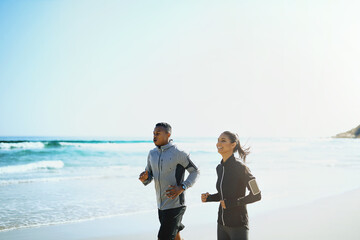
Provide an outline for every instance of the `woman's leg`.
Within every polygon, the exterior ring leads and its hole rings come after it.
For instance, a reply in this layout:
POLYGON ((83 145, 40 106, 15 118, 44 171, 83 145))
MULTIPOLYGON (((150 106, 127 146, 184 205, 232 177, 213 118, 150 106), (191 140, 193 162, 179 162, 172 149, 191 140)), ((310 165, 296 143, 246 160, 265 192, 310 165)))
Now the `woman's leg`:
POLYGON ((223 226, 219 224, 218 223, 217 234, 217 240, 231 240, 226 231, 224 226, 223 226))
POLYGON ((231 240, 248 240, 248 229, 244 227, 228 227, 226 230, 226 231, 230 237, 231 240))

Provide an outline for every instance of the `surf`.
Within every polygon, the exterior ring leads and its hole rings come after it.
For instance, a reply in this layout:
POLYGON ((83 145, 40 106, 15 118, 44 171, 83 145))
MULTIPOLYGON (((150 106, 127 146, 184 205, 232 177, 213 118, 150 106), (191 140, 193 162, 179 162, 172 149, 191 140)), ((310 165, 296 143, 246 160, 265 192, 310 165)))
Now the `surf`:
POLYGON ((17 165, 10 166, 0 167, 0 174, 20 173, 29 172, 40 170, 60 169, 64 167, 64 163, 62 161, 58 160, 56 161, 42 161, 30 163, 29 164, 17 165))

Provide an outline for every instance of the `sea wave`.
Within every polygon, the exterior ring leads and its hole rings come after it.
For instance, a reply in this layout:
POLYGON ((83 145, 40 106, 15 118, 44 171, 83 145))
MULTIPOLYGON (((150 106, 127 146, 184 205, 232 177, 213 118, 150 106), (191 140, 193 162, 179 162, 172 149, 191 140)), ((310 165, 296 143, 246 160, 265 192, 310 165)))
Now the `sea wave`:
POLYGON ((0 233, 2 232, 6 232, 14 230, 33 228, 37 227, 48 226, 66 224, 75 223, 79 223, 91 221, 99 219, 106 219, 123 216, 138 215, 146 213, 150 213, 155 211, 154 209, 142 210, 137 210, 131 209, 131 210, 124 212, 113 214, 108 213, 104 215, 98 215, 85 217, 77 219, 76 218, 71 220, 72 219, 61 220, 43 223, 32 223, 24 225, 17 224, 16 226, 0 226, 0 233))
POLYGON ((66 181, 83 180, 100 179, 111 178, 107 176, 76 176, 74 177, 56 177, 42 178, 22 179, 16 179, 4 180, 0 180, 0 186, 3 185, 23 184, 31 183, 48 182, 55 182, 66 181))
POLYGON ((62 161, 58 160, 59 161, 41 161, 27 164, 10 166, 0 167, 0 174, 16 173, 27 172, 45 169, 60 169, 64 167, 64 163, 62 161))
MULTIPOLYGON (((93 180, 100 179, 123 178, 136 178, 141 171, 143 171, 143 167, 119 166, 110 166, 106 167, 90 167, 76 168, 77 173, 86 171, 87 175, 70 176, 50 177, 29 178, 0 180, 0 185, 7 185, 22 184, 44 182, 58 182, 62 181, 93 180)), ((8 167, 0 167, 0 173, 19 173, 18 169, 12 169, 8 167)), ((56 164, 54 164, 53 168, 46 168, 49 169, 54 169, 56 164)), ((59 167, 63 164, 58 163, 59 167)), ((69 172, 76 170, 73 169, 69 172)), ((18 167, 16 166, 10 166, 13 167, 18 167)), ((23 164, 19 166, 24 166, 23 164)), ((40 167, 36 169, 41 169, 40 167)))
POLYGON ((45 146, 43 142, 0 142, 0 149, 40 149, 45 147, 45 146))
POLYGON ((15 149, 38 149, 47 148, 72 147, 79 147, 102 148, 115 148, 120 146, 123 144, 145 144, 152 143, 152 141, 142 140, 137 140, 129 141, 125 140, 111 141, 99 141, 95 140, 90 141, 82 140, 51 140, 49 141, 0 141, 0 149, 10 150, 15 149))

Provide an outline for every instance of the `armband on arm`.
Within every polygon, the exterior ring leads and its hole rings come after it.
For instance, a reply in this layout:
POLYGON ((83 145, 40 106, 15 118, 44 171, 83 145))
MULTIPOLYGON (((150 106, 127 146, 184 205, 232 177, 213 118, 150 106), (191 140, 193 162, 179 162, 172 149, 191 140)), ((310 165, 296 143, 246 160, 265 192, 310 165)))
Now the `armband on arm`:
POLYGON ((250 191, 248 195, 242 198, 239 198, 237 201, 237 205, 244 205, 252 203, 260 200, 261 198, 261 192, 259 188, 255 179, 251 179, 248 183, 248 187, 249 191, 250 191))
POLYGON ((253 179, 248 182, 250 190, 253 195, 256 195, 260 193, 260 189, 258 187, 257 183, 255 179, 253 179))

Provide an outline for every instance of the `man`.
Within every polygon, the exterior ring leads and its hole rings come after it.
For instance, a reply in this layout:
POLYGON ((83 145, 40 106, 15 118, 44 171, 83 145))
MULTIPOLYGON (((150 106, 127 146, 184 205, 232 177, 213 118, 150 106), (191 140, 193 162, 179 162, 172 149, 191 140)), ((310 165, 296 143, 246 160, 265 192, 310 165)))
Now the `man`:
POLYGON ((172 142, 170 138, 171 134, 171 126, 167 123, 163 122, 156 124, 153 134, 153 141, 157 147, 149 152, 146 169, 140 174, 139 179, 144 185, 149 184, 154 178, 155 187, 157 198, 159 220, 161 225, 158 234, 158 240, 181 240, 180 234, 179 232, 185 227, 181 222, 186 208, 184 196, 184 191, 193 185, 199 175, 199 172, 197 168, 190 159, 188 154, 178 149, 172 142), (190 174, 184 182, 185 168, 190 174))

